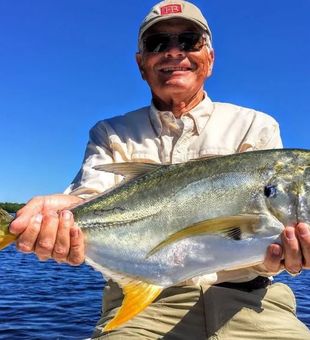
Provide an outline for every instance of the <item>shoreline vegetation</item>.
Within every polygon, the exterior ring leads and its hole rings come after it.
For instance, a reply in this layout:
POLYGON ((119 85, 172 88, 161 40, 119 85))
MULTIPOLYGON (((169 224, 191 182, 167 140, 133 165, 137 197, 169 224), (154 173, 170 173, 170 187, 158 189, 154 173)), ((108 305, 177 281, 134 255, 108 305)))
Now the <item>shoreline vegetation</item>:
POLYGON ((26 204, 22 203, 10 202, 0 202, 0 208, 1 208, 9 213, 15 213, 26 204))

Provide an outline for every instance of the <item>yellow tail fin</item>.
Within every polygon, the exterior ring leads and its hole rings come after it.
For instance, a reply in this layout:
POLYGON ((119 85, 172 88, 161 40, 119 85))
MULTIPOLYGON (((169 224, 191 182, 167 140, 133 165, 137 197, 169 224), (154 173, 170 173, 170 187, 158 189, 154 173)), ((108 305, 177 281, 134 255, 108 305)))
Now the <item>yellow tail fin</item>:
POLYGON ((7 212, 0 208, 0 250, 4 248, 15 241, 16 239, 16 235, 11 234, 9 231, 9 225, 10 223, 13 219, 14 218, 7 213, 7 212))

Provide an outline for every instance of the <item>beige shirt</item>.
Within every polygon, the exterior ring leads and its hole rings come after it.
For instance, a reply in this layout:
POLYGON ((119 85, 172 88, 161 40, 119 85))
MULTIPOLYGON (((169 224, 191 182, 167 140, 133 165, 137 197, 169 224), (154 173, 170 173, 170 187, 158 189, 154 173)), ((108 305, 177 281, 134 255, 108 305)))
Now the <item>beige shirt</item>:
MULTIPOLYGON (((278 123, 271 117, 261 112, 226 103, 212 102, 205 92, 205 99, 192 110, 177 120, 171 112, 165 111, 158 111, 153 104, 149 107, 145 107, 116 117, 98 122, 90 131, 90 137, 81 169, 65 193, 87 198, 95 194, 100 193, 117 184, 122 180, 121 176, 94 170, 93 167, 98 164, 130 161, 160 163, 177 163, 211 155, 222 155, 253 150, 278 148, 282 147, 278 123)), ((230 280, 245 281, 254 278, 258 274, 251 268, 234 271, 227 271, 198 278, 193 281, 213 283, 230 280)))

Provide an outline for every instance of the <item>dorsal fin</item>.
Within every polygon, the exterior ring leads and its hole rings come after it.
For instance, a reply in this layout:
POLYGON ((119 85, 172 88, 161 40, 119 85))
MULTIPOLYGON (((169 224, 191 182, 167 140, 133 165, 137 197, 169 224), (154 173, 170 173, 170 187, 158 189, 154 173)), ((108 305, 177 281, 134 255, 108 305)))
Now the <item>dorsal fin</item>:
POLYGON ((98 165, 93 168, 96 170, 110 172, 115 174, 124 176, 126 180, 130 180, 139 176, 141 176, 147 173, 155 170, 164 165, 160 164, 154 164, 138 162, 124 162, 122 163, 116 163, 104 164, 98 165))

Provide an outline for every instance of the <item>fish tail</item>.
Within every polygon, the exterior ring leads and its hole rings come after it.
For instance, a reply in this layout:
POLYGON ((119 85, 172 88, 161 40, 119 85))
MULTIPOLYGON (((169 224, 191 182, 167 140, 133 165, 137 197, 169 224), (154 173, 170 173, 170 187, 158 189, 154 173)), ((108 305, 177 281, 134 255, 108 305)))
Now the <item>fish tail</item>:
POLYGON ((11 233, 10 234, 9 227, 10 223, 13 219, 7 212, 1 209, 0 210, 0 250, 4 249, 6 247, 12 243, 16 240, 17 236, 11 233))
POLYGON ((1 250, 8 246, 16 240, 16 235, 10 234, 11 233, 3 234, 2 233, 2 229, 0 232, 0 250, 1 250))

